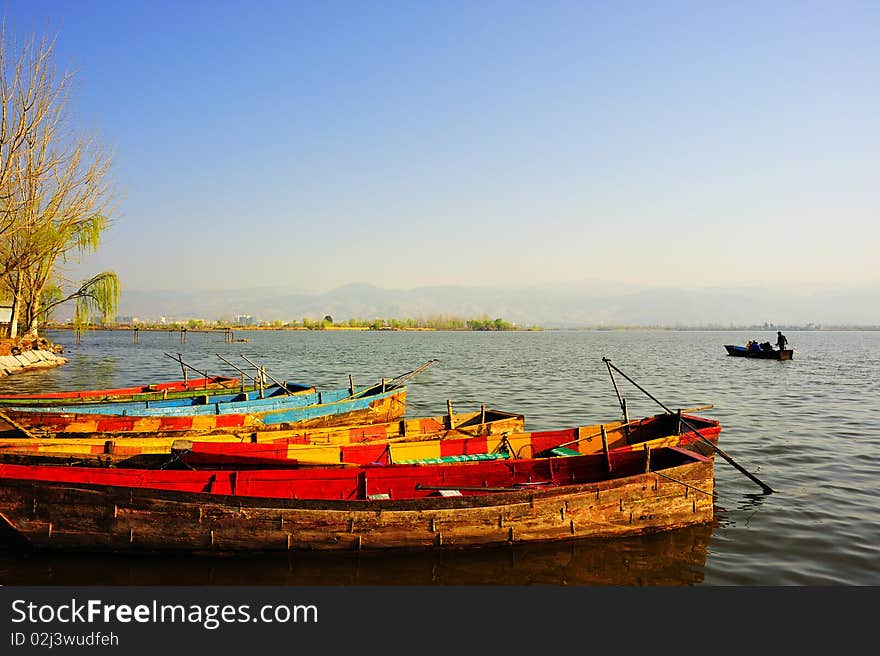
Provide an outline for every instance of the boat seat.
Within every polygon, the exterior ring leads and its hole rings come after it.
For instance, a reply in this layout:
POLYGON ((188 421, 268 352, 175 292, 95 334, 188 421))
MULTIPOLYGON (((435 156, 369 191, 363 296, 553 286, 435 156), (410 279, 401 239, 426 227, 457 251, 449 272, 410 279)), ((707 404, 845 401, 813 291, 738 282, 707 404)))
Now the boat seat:
POLYGON ((565 447, 557 447, 551 448, 548 452, 554 456, 568 456, 581 455, 579 451, 575 450, 565 447))

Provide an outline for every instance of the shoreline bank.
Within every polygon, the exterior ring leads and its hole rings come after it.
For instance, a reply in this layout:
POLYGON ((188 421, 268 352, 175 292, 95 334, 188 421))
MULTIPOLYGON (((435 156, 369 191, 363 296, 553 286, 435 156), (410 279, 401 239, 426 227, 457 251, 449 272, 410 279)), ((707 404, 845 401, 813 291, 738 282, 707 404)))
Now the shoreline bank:
POLYGON ((35 340, 18 340, 4 339, 0 340, 0 378, 21 372, 60 366, 69 361, 60 354, 64 351, 61 346, 54 344, 42 337, 35 340))

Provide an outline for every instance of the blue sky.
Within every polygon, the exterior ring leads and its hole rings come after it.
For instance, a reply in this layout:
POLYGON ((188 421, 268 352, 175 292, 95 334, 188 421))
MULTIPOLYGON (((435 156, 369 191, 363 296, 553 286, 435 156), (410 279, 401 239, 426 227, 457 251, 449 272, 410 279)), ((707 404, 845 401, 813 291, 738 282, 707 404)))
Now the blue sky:
POLYGON ((217 289, 268 285, 320 291, 353 281, 404 289, 427 285, 499 286, 598 279, 677 286, 879 284, 880 136, 880 2, 132 2, 4 1, 7 32, 19 39, 34 33, 56 35, 58 67, 77 69, 76 126, 97 132, 115 152, 116 210, 100 251, 70 271, 73 276, 115 269, 125 289, 217 289))

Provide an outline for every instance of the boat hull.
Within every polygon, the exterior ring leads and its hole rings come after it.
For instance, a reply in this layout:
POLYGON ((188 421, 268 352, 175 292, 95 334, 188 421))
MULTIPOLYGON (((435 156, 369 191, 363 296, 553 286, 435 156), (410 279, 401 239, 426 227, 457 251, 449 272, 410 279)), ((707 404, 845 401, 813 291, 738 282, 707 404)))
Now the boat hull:
MULTIPOLYGON (((494 424, 478 434, 476 430, 467 430, 465 436, 461 432, 445 431, 442 436, 426 434, 404 438, 338 445, 306 444, 282 440, 259 443, 223 443, 194 441, 177 446, 176 455, 186 465, 197 467, 236 466, 258 467, 344 464, 355 465, 382 464, 439 463, 478 459, 482 457, 523 458, 545 457, 552 455, 582 455, 599 453, 606 449, 616 452, 666 446, 688 445, 698 440, 697 434, 680 426, 675 415, 659 415, 627 425, 619 421, 573 428, 543 431, 506 430, 503 424, 494 424)), ((716 444, 721 430, 719 422, 696 417, 685 416, 704 439, 716 444)), ((512 422, 505 423, 512 428, 512 422)))
MULTIPOLYGON (((183 460, 190 464, 204 464, 291 465, 303 460, 327 464, 338 463, 356 457, 366 464, 387 453, 390 459, 400 443, 407 441, 429 444, 442 440, 524 432, 524 415, 489 409, 475 412, 407 419, 367 424, 246 432, 240 433, 230 432, 185 440, 178 437, 128 437, 120 439, 86 438, 0 438, 0 461, 36 464, 47 461, 68 464, 91 464, 127 466, 143 463, 165 464, 173 452, 184 454, 183 460), (350 446, 357 447, 352 453, 347 452, 350 446)), ((488 449, 490 444, 484 436, 481 444, 488 449)))
MULTIPOLYGON (((427 496, 416 499, 346 500, 261 497, 3 478, 0 482, 0 519, 21 541, 36 549, 118 551, 243 552, 312 550, 331 551, 489 547, 520 543, 631 536, 713 521, 713 460, 675 449, 659 449, 647 462, 645 453, 633 452, 614 462, 617 472, 595 473, 596 480, 579 484, 458 496, 427 496)), ((559 478, 566 478, 566 469, 592 456, 549 458, 545 467, 556 465, 559 478)))
MULTIPOLYGON (((12 394, 0 395, 0 406, 35 406, 46 407, 67 404, 113 402, 128 402, 157 400, 190 396, 201 393, 210 392, 221 393, 225 391, 240 389, 240 379, 228 377, 217 376, 213 377, 175 381, 129 387, 98 390, 87 390, 30 394, 12 394)), ((245 389, 253 389, 252 385, 245 389)))
POLYGON ((762 359, 787 360, 791 360, 793 355, 793 350, 789 349, 781 350, 750 352, 744 347, 736 345, 724 345, 728 355, 736 357, 744 357, 762 359))
MULTIPOLYGON (((341 464, 387 464, 434 461, 440 462, 492 454, 506 454, 512 458, 527 458, 545 455, 583 455, 608 450, 643 449, 646 443, 652 448, 689 444, 699 438, 689 427, 681 425, 676 415, 658 415, 627 424, 619 421, 547 431, 525 431, 523 415, 493 410, 475 412, 436 416, 368 425, 332 427, 294 431, 258 431, 251 435, 230 433, 191 439, 145 437, 110 440, 95 438, 18 438, 0 439, 0 462, 26 464, 110 465, 120 467, 163 467, 181 463, 191 467, 281 467, 341 464)), ((690 426, 699 430, 699 435, 715 444, 721 431, 720 422, 691 415, 682 415, 690 426)))
POLYGON ((382 422, 387 422, 402 418, 405 414, 406 388, 402 387, 390 391, 332 402, 242 413, 160 415, 154 416, 26 411, 3 409, 0 413, 0 436, 12 437, 25 431, 34 437, 74 438, 89 437, 108 440, 129 437, 184 437, 246 431, 286 430, 382 422))
POLYGON ((232 391, 226 390, 144 402, 110 402, 52 406, 46 407, 8 406, 4 412, 71 414, 85 415, 152 416, 174 417, 196 415, 240 414, 251 412, 265 412, 309 405, 320 405, 373 395, 382 390, 379 385, 358 387, 353 394, 346 388, 342 389, 319 391, 312 387, 290 383, 285 389, 275 384, 266 390, 232 391))

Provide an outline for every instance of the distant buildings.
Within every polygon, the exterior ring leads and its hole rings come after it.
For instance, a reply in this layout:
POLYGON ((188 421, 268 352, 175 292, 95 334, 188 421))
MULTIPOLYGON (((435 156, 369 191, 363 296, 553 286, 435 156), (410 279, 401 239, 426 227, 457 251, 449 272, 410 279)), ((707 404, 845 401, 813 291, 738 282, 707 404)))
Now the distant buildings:
POLYGON ((233 317, 233 324, 240 326, 253 326, 257 324, 257 320, 253 316, 249 315, 237 315, 233 317))

